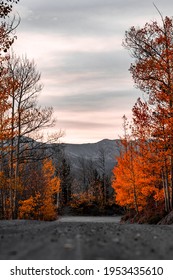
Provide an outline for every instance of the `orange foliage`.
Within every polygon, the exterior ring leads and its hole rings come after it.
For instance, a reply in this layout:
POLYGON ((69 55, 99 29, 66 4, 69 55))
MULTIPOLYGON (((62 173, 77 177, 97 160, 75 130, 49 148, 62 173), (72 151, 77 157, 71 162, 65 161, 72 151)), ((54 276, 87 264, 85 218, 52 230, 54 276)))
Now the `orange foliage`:
POLYGON ((124 151, 118 159, 117 158, 118 163, 113 170, 114 178, 112 184, 116 194, 116 201, 119 205, 127 207, 129 209, 135 209, 136 213, 138 213, 144 209, 152 201, 153 205, 157 201, 163 201, 163 191, 160 191, 159 184, 160 186, 160 168, 158 164, 158 160, 157 155, 151 152, 152 143, 146 143, 140 146, 140 141, 138 138, 138 144, 134 142, 130 142, 124 151))
POLYGON ((19 204, 20 206, 18 210, 19 214, 18 215, 19 219, 31 219, 36 217, 37 216, 36 212, 37 200, 39 195, 37 194, 33 199, 32 195, 30 198, 23 201, 19 201, 19 204))
POLYGON ((73 194, 72 196, 72 200, 70 204, 72 206, 70 207, 76 208, 80 208, 81 206, 82 205, 91 206, 94 201, 95 201, 95 197, 94 195, 89 193, 85 191, 86 192, 81 192, 77 194, 73 194))
POLYGON ((47 159, 45 160, 44 160, 42 169, 43 175, 43 184, 44 188, 43 192, 42 205, 40 209, 41 215, 43 216, 43 220, 52 220, 56 219, 57 213, 57 206, 55 203, 55 194, 56 196, 60 189, 60 180, 59 178, 55 176, 55 168, 53 165, 52 161, 48 159, 47 159))
MULTIPOLYGON (((127 135, 127 132, 121 142, 122 145, 120 155, 117 159, 118 162, 113 171, 114 177, 112 184, 116 194, 116 201, 119 205, 124 206, 128 209, 135 209, 136 213, 143 211, 148 207, 157 207, 158 203, 162 203, 164 200, 164 193, 162 187, 162 177, 161 179, 162 167, 160 155, 158 152, 157 142, 150 139, 150 137, 152 130, 152 124, 148 107, 146 103, 143 103, 139 98, 133 109, 133 122, 130 126, 131 130, 131 135, 127 135)), ((127 125, 124 126, 127 131, 127 125)))
POLYGON ((158 155, 156 167, 161 178, 165 202, 165 210, 169 212, 173 209, 173 81, 173 42, 172 38, 173 30, 173 18, 166 17, 162 18, 161 25, 160 25, 155 21, 145 24, 143 28, 138 28, 132 27, 126 33, 124 45, 131 53, 135 60, 134 64, 131 64, 130 71, 137 87, 148 94, 148 102, 142 103, 139 99, 133 110, 134 117, 133 122, 135 134, 139 139, 144 136, 145 141, 149 141, 153 140, 153 145, 151 153, 157 154, 158 155))
POLYGON ((57 195, 60 189, 60 180, 59 178, 55 176, 55 168, 53 165, 52 161, 48 159, 47 159, 43 161, 41 176, 39 179, 42 186, 42 188, 38 190, 37 191, 34 195, 23 201, 20 201, 19 214, 19 218, 36 219, 45 220, 49 221, 54 220, 57 218, 57 195))

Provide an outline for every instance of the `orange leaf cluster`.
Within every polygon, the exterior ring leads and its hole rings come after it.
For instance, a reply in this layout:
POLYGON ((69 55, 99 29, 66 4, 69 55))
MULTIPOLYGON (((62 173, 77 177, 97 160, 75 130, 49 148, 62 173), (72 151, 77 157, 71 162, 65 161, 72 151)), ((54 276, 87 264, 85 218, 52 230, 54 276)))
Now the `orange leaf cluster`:
POLYGON ((45 220, 49 221, 54 220, 57 218, 57 204, 58 194, 60 190, 60 181, 59 177, 55 176, 55 168, 53 165, 52 160, 48 159, 47 159, 43 161, 41 176, 41 177, 38 178, 40 182, 41 186, 40 190, 37 190, 37 192, 34 192, 34 195, 29 197, 28 199, 20 201, 19 214, 19 218, 28 219, 34 219, 45 220))
POLYGON ((142 28, 131 27, 126 33, 124 45, 131 53, 136 61, 131 65, 130 70, 136 86, 148 95, 144 103, 139 98, 133 109, 133 120, 131 126, 131 135, 127 138, 125 132, 125 141, 121 142, 125 145, 118 160, 118 165, 114 169, 114 176, 113 187, 117 194, 116 199, 121 205, 136 209, 137 214, 142 209, 147 207, 151 202, 153 207, 157 206, 159 202, 164 201, 165 205, 165 210, 168 212, 173 209, 173 70, 173 42, 172 38, 173 30, 173 18, 166 17, 162 19, 161 27, 156 21, 147 24, 142 28))

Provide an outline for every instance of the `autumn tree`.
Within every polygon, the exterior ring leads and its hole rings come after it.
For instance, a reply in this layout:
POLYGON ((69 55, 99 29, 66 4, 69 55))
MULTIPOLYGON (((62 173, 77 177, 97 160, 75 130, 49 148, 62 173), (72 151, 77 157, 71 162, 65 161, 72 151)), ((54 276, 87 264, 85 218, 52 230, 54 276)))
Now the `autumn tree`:
POLYGON ((60 189, 60 181, 59 177, 55 176, 55 168, 52 161, 53 160, 47 159, 43 161, 42 171, 43 175, 42 181, 43 183, 43 193, 40 195, 44 195, 43 196, 41 200, 42 201, 42 205, 40 208, 40 216, 41 214, 43 220, 52 220, 56 219, 57 215, 58 196, 56 195, 59 193, 60 189))
POLYGON ((8 114, 8 111, 11 105, 8 99, 11 88, 17 86, 16 81, 14 85, 8 75, 8 70, 6 66, 6 62, 7 62, 9 58, 7 54, 6 54, 8 50, 13 43, 16 37, 14 32, 20 21, 18 18, 17 22, 15 17, 10 17, 11 13, 13 9, 13 5, 18 3, 20 0, 13 1, 15 0, 8 0, 6 1, 0 1, 0 16, 1 20, 0 25, 0 169, 3 185, 1 183, 0 192, 1 201, 0 205, 2 216, 7 218, 10 216, 5 214, 5 209, 8 208, 7 205, 11 207, 11 201, 9 198, 9 192, 11 196, 12 189, 10 189, 5 181, 4 165, 6 164, 5 156, 8 149, 6 144, 6 140, 10 138, 9 124, 11 120, 8 114))
MULTIPOLYGON (((173 54, 172 35, 173 28, 172 19, 166 17, 165 19, 161 16, 162 22, 160 26, 157 22, 148 23, 142 28, 138 28, 132 27, 126 34, 124 46, 129 49, 132 55, 135 59, 133 64, 131 64, 130 71, 137 87, 147 94, 144 102, 138 99, 132 110, 133 115, 132 122, 129 127, 131 131, 129 135, 125 132, 125 136, 122 143, 123 148, 118 159, 118 163, 113 172, 114 174, 113 187, 116 192, 116 199, 119 204, 134 209, 138 213, 142 210, 148 209, 151 205, 155 210, 161 202, 165 199, 165 210, 169 212, 172 208, 172 175, 173 167, 172 163, 173 155, 173 129, 172 100, 173 96, 172 79, 173 54)), ((124 124, 125 131, 128 126, 124 124)))
POLYGON ((45 159, 42 163, 40 170, 36 169, 40 173, 38 177, 36 172, 33 178, 33 174, 30 174, 32 180, 35 176, 36 184, 35 188, 32 188, 32 192, 28 192, 28 198, 20 200, 19 214, 19 218, 35 219, 46 220, 51 221, 49 220, 54 220, 57 218, 58 194, 60 190, 60 181, 59 177, 55 175, 55 168, 51 159, 45 159))
MULTIPOLYGON (((41 107, 38 103, 38 95, 42 88, 40 81, 40 74, 37 70, 34 61, 30 61, 25 57, 20 58, 12 54, 10 56, 6 54, 16 37, 14 32, 20 20, 16 21, 15 17, 9 18, 13 8, 13 4, 18 3, 19 0, 0 1, 0 15, 1 19, 0 34, 0 107, 0 174, 3 184, 0 185, 0 210, 3 218, 16 218, 18 214, 18 201, 24 193, 24 186, 21 184, 24 182, 23 171, 29 168, 29 162, 40 161, 51 156, 47 152, 47 144, 57 140, 63 135, 59 132, 47 137, 46 142, 43 138, 43 130, 54 125, 56 121, 52 118, 53 112, 53 107, 41 107)), ((30 202, 33 199, 28 198, 30 202)), ((25 200, 25 206, 28 204, 25 200)), ((34 198, 34 203, 36 203, 34 198)), ((48 200, 48 191, 47 198, 48 200)))
POLYGON ((13 86, 16 87, 16 82, 14 86, 9 78, 8 74, 8 70, 6 66, 6 62, 9 58, 6 54, 7 51, 13 43, 15 38, 14 33, 14 32, 20 21, 19 19, 15 25, 15 19, 16 18, 10 19, 10 15, 12 11, 13 7, 13 5, 18 3, 20 1, 18 0, 7 0, 5 1, 0 1, 0 16, 1 20, 0 27, 0 115, 1 121, 0 119, 1 124, 0 131, 0 136, 1 146, 3 146, 3 140, 7 133, 6 124, 7 122, 8 124, 8 116, 6 112, 9 108, 10 105, 8 101, 9 92, 13 86))
POLYGON ((17 217, 17 202, 19 194, 21 190, 22 165, 28 166, 28 163, 35 161, 42 160, 49 157, 51 153, 50 154, 47 144, 57 141, 62 135, 61 131, 48 136, 44 141, 43 136, 43 130, 51 127, 55 124, 55 120, 53 117, 53 107, 41 107, 38 103, 38 95, 43 87, 40 83, 40 74, 37 70, 34 61, 29 61, 26 57, 22 58, 16 56, 13 54, 8 59, 4 61, 5 68, 4 69, 1 86, 3 97, 1 100, 0 105, 2 107, 0 123, 1 147, 0 153, 1 161, 1 171, 4 172, 4 162, 6 162, 6 175, 9 187, 9 193, 8 198, 10 202, 9 206, 11 210, 10 217, 17 217))
MULTIPOLYGON (((5 66, 6 61, 8 60, 8 56, 6 54, 7 51, 13 43, 15 38, 13 31, 15 30, 19 23, 19 20, 15 26, 15 22, 14 17, 11 21, 10 16, 13 8, 13 4, 17 4, 20 0, 13 1, 15 0, 7 0, 5 1, 0 1, 0 16, 1 20, 0 27, 0 134, 1 148, 0 152, 4 148, 3 141, 5 137, 6 139, 7 133, 6 125, 8 122, 8 116, 6 112, 9 108, 10 105, 8 101, 9 92, 11 88, 13 85, 9 78, 7 74, 8 70, 5 66)), ((2 154, 1 152, 1 156, 2 158, 2 154)))
MULTIPOLYGON (((11 213, 11 217, 16 217, 17 213, 16 205, 17 201, 18 191, 20 187, 20 165, 34 158, 38 155, 38 146, 33 148, 33 140, 29 141, 26 141, 26 137, 30 137, 38 134, 39 131, 44 128, 53 125, 54 121, 52 117, 53 109, 47 107, 43 108, 37 104, 38 93, 41 91, 41 85, 39 84, 40 74, 36 69, 34 62, 30 62, 27 58, 20 58, 13 55, 6 60, 6 66, 5 64, 6 74, 3 75, 3 86, 6 98, 2 99, 5 112, 1 111, 1 131, 3 130, 4 137, 1 142, 2 147, 1 152, 2 156, 6 158, 6 164, 8 164, 9 171, 6 175, 9 186, 9 197, 11 213), (6 149, 4 154, 4 148, 6 149)), ((42 151, 42 157, 43 155, 43 149, 42 151)))
POLYGON ((146 23, 143 28, 139 28, 131 27, 129 31, 126 32, 124 45, 130 52, 133 58, 135 59, 130 68, 134 81, 137 87, 148 95, 148 103, 151 109, 152 123, 152 128, 150 137, 154 140, 158 151, 162 156, 161 158, 163 187, 167 192, 166 200, 167 210, 168 211, 172 210, 173 206, 173 70, 173 40, 172 36, 173 32, 173 19, 168 17, 163 18, 161 14, 161 23, 154 21, 150 23, 146 23))
POLYGON ((155 142, 147 138, 149 133, 147 127, 150 117, 148 114, 149 109, 146 104, 138 100, 138 101, 133 108, 133 122, 129 125, 126 118, 124 116, 124 124, 123 126, 125 130, 124 136, 121 141, 120 150, 120 154, 117 158, 117 163, 113 170, 114 178, 111 186, 114 188, 116 195, 116 203, 124 207, 128 210, 133 210, 138 216, 147 212, 160 211, 160 205, 162 208, 163 196, 163 191, 161 183, 161 171, 160 160, 155 148, 155 142))
POLYGON ((10 210, 8 213, 12 213, 8 217, 17 217, 17 204, 18 196, 20 196, 21 188, 22 166, 23 164, 28 165, 28 162, 37 160, 42 160, 50 156, 46 151, 47 147, 46 143, 51 143, 53 141, 57 141, 62 134, 59 132, 52 135, 47 138, 46 142, 43 139, 43 129, 53 126, 56 122, 53 118, 53 107, 41 107, 38 103, 38 95, 42 88, 40 81, 40 74, 37 70, 34 61, 30 62, 26 57, 22 58, 15 56, 13 53, 10 57, 3 59, 3 71, 0 79, 2 79, 1 85, 0 104, 1 109, 0 114, 0 142, 1 146, 0 153, 0 160, 1 172, 3 172, 6 177, 9 192, 2 190, 2 196, 4 202, 4 192, 9 202, 8 206, 10 210))
POLYGON ((13 82, 18 81, 18 87, 11 90, 9 98, 11 101, 11 130, 14 135, 11 139, 11 146, 15 145, 16 167, 16 172, 18 175, 19 162, 21 161, 22 155, 26 149, 26 140, 24 144, 22 142, 24 137, 31 137, 38 141, 38 133, 41 129, 49 127, 53 125, 55 121, 52 117, 53 110, 52 107, 42 107, 38 105, 38 94, 42 91, 42 86, 40 82, 40 74, 37 70, 34 61, 29 61, 26 56, 21 58, 12 54, 9 60, 7 65, 10 77, 13 82), (13 131, 16 129, 17 138, 14 139, 15 135, 13 131))
POLYGON ((158 165, 158 160, 157 155, 151 153, 151 145, 146 143, 145 151, 141 151, 140 143, 135 143, 134 141, 130 141, 124 148, 124 142, 122 142, 122 149, 121 156, 117 157, 117 165, 113 168, 114 179, 112 183, 112 187, 114 188, 116 195, 116 201, 120 206, 124 206, 127 210, 132 209, 138 214, 147 207, 154 208, 156 209, 159 201, 163 199, 163 191, 159 188, 160 180, 160 168, 158 165))

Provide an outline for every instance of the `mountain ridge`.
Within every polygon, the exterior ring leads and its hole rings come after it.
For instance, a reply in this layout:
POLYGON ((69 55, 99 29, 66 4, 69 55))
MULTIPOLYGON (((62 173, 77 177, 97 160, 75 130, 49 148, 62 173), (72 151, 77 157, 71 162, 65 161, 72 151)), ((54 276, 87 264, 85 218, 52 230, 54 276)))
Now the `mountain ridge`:
POLYGON ((111 140, 109 139, 104 139, 94 143, 74 144, 67 143, 63 143, 65 154, 70 163, 71 163, 72 169, 80 169, 80 161, 83 160, 92 162, 95 164, 102 158, 105 162, 105 168, 108 173, 110 173, 115 165, 116 163, 116 158, 119 154, 120 146, 120 139, 111 140))

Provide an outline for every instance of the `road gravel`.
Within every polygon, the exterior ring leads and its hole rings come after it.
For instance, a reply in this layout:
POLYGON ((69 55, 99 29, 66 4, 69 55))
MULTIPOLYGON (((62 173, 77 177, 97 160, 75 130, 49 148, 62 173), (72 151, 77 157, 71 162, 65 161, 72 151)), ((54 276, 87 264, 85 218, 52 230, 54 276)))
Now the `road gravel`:
POLYGON ((49 222, 19 220, 5 221, 0 221, 0 260, 34 260, 50 259, 57 260, 99 260, 105 259, 110 260, 133 259, 173 259, 173 225, 121 224, 119 216, 111 217, 60 217, 57 221, 49 222))

